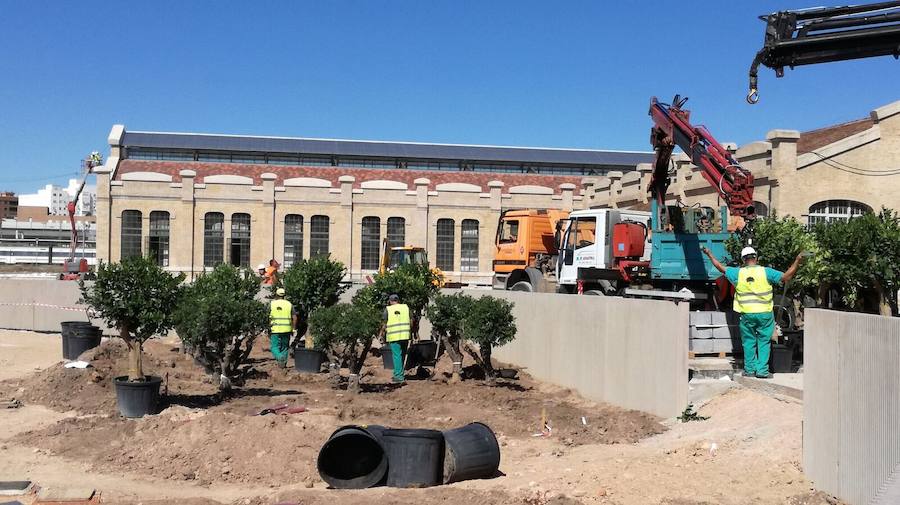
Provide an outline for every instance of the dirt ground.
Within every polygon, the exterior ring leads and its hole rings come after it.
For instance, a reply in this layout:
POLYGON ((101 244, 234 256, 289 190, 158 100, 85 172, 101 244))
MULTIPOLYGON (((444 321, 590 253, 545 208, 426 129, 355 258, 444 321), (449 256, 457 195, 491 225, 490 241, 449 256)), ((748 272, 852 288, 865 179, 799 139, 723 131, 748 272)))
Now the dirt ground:
POLYGON ((76 480, 102 491, 105 503, 220 503, 255 505, 283 503, 344 505, 378 503, 556 504, 763 504, 822 505, 828 498, 814 493, 800 471, 800 406, 736 388, 710 401, 699 412, 710 420, 683 424, 584 400, 567 390, 540 383, 526 375, 489 385, 477 380, 448 385, 443 361, 434 376, 394 388, 376 356, 370 359, 363 393, 354 396, 331 388, 326 374, 310 375, 278 370, 259 341, 253 355, 253 374, 233 393, 223 397, 195 363, 181 352, 175 340, 151 341, 146 347, 147 371, 167 378, 165 404, 161 414, 131 421, 117 416, 111 378, 123 373, 125 347, 113 340, 86 354, 94 366, 86 370, 66 369, 55 359, 60 354, 58 337, 21 332, 0 332, 3 359, 16 364, 0 381, 0 399, 14 397, 24 401, 24 408, 0 410, 0 481, 27 477, 49 487, 76 480), (476 420, 491 426, 501 443, 501 477, 421 490, 372 489, 359 491, 327 490, 314 467, 319 447, 336 428, 350 423, 441 429, 460 426, 476 420), (306 412, 289 415, 252 415, 264 407, 283 403, 306 407, 306 412), (544 413, 553 429, 551 437, 536 437, 544 413))

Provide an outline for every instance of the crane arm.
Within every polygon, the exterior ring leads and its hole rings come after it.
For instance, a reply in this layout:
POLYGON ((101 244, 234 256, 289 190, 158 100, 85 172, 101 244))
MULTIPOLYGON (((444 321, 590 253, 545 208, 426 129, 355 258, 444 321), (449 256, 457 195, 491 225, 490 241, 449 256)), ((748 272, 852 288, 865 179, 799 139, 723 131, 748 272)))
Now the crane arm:
POLYGON ((749 90, 747 101, 752 104, 758 102, 758 67, 762 65, 774 69, 777 77, 783 77, 785 66, 792 68, 796 66, 891 55, 896 59, 900 56, 900 1, 895 0, 863 5, 775 12, 759 18, 767 23, 763 48, 756 54, 749 71, 749 90))
POLYGON ((649 189, 652 197, 656 200, 660 209, 665 209, 665 198, 669 183, 669 165, 674 147, 678 146, 688 155, 692 163, 701 169, 701 175, 717 192, 727 205, 731 215, 741 217, 748 221, 756 218, 753 206, 753 175, 749 170, 745 170, 730 153, 711 134, 705 127, 691 125, 690 120, 690 112, 682 108, 687 99, 676 95, 671 105, 659 102, 656 97, 652 98, 649 112, 654 124, 651 131, 651 143, 655 151, 655 161, 649 189))

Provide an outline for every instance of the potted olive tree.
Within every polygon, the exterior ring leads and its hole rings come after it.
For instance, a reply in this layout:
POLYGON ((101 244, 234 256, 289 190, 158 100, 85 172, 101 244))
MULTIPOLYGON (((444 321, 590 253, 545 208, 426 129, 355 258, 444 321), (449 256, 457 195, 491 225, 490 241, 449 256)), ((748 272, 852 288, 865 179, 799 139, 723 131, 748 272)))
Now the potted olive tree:
POLYGON ((497 375, 493 367, 491 360, 492 349, 506 344, 515 339, 517 329, 512 311, 514 304, 506 300, 489 296, 483 296, 472 301, 466 308, 466 314, 462 323, 462 331, 466 341, 463 345, 465 350, 483 370, 486 379, 493 380, 497 375), (470 343, 477 345, 477 351, 470 343))
MULTIPOLYGON (((299 338, 307 333, 309 316, 318 309, 335 305, 339 300, 340 296, 348 287, 342 282, 348 270, 341 262, 333 260, 326 256, 319 256, 296 262, 284 273, 282 280, 286 299, 292 303, 298 314, 298 323, 297 334, 299 338)), ((299 348, 295 340, 294 349, 295 368, 303 372, 309 363, 321 363, 325 360, 322 351, 314 348, 313 339, 305 338, 305 348, 299 348)))
POLYGON ((370 288, 363 288, 363 298, 358 298, 351 304, 344 303, 317 309, 310 317, 310 331, 315 343, 315 347, 335 356, 339 363, 347 362, 350 372, 348 391, 355 393, 359 392, 359 376, 375 335, 378 331, 381 323, 380 314, 371 304, 362 301, 370 292, 370 288))
POLYGON ((128 375, 114 378, 119 410, 125 417, 139 417, 155 411, 159 397, 160 377, 145 375, 142 364, 142 344, 151 337, 167 333, 174 325, 173 314, 178 306, 184 274, 173 275, 165 271, 149 258, 133 257, 124 260, 120 263, 100 263, 97 270, 96 280, 90 284, 79 282, 82 296, 80 303, 86 303, 109 327, 117 329, 129 352, 128 375))
POLYGON ((437 294, 434 298, 432 304, 427 307, 427 316, 432 326, 432 338, 440 339, 443 345, 453 362, 451 382, 458 382, 461 378, 461 374, 463 358, 462 349, 464 320, 474 301, 472 297, 462 293, 457 293, 452 295, 437 294))
POLYGON ((249 270, 242 271, 232 265, 220 264, 211 272, 202 274, 189 286, 185 288, 181 303, 175 313, 175 328, 183 342, 191 348, 194 356, 207 370, 217 375, 220 389, 229 390, 241 366, 246 363, 256 337, 268 328, 268 314, 265 304, 255 298, 260 290, 259 277, 249 270))

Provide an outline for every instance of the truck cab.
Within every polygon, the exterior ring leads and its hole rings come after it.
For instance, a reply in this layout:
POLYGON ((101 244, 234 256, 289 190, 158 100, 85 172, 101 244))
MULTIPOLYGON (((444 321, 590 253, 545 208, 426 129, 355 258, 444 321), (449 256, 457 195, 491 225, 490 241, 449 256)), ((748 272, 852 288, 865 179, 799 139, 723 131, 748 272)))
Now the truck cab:
POLYGON ((635 268, 644 268, 649 265, 650 253, 650 213, 643 211, 608 209, 591 209, 572 212, 561 224, 560 246, 556 274, 559 291, 571 293, 600 294, 613 294, 619 289, 621 281, 628 280, 635 268))
POLYGON ((509 210, 502 213, 498 224, 495 257, 493 264, 494 277, 493 284, 494 289, 525 291, 553 291, 555 284, 555 265, 557 254, 558 224, 570 214, 566 211, 539 209, 533 210, 509 210))

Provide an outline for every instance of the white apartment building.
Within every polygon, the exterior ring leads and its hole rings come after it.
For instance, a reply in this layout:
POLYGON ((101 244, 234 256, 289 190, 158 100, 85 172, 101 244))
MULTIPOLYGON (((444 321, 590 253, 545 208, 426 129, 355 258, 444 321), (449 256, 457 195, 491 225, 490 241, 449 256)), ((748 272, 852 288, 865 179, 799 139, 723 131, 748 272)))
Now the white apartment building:
MULTIPOLYGON (((19 206, 27 206, 46 207, 51 215, 67 215, 66 205, 74 197, 80 183, 78 179, 69 179, 67 187, 49 184, 35 193, 19 195, 19 206)), ((86 185, 79 199, 75 214, 80 216, 96 214, 96 185, 86 185)))

